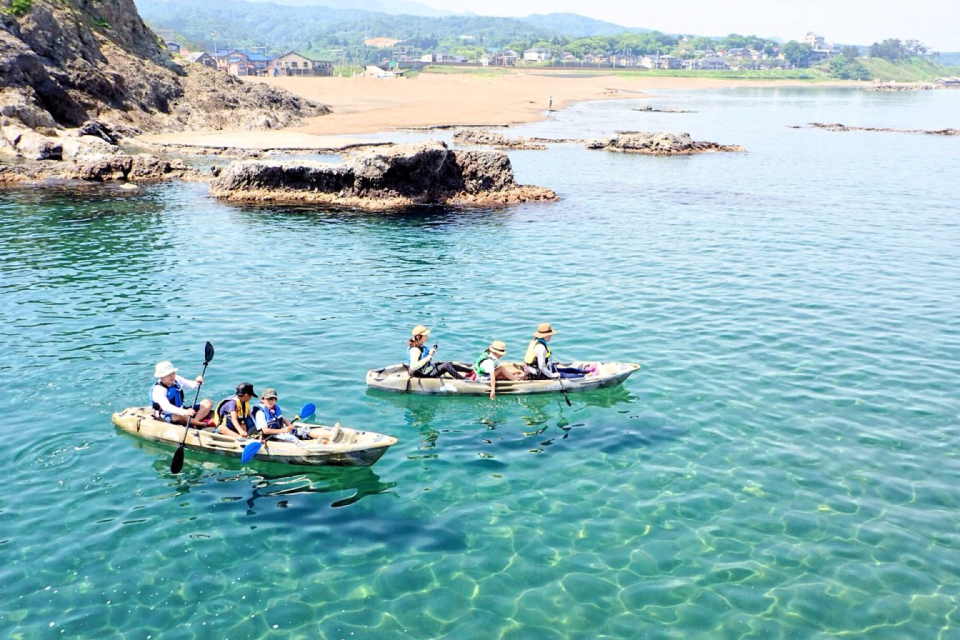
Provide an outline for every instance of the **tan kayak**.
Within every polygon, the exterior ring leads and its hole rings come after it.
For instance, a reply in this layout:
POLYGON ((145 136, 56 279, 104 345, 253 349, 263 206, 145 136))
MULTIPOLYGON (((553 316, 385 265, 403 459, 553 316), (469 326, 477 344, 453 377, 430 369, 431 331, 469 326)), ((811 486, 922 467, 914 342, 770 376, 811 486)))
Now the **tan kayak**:
MULTIPOLYGON (((581 391, 618 385, 640 368, 640 364, 626 363, 573 362, 570 366, 578 368, 595 367, 594 371, 581 378, 564 378, 561 383, 555 380, 511 381, 497 381, 496 386, 496 394, 537 394, 581 391)), ((435 395, 490 395, 490 380, 482 381, 458 380, 450 377, 436 378, 409 377, 406 364, 396 364, 368 371, 366 378, 367 385, 376 389, 404 393, 435 395)), ((522 366, 522 363, 501 363, 508 366, 522 366)))
MULTIPOLYGON (((383 434, 340 427, 319 426, 295 423, 299 426, 313 427, 310 435, 321 435, 321 439, 290 442, 269 440, 257 453, 253 461, 265 461, 285 464, 315 466, 323 465, 336 466, 369 466, 375 463, 398 439, 383 434)), ((183 439, 185 427, 153 419, 150 408, 139 407, 126 409, 112 415, 112 421, 120 429, 147 440, 177 447, 183 439)), ((210 430, 198 430, 191 428, 186 436, 185 447, 192 450, 240 458, 245 445, 252 441, 218 434, 210 430)))

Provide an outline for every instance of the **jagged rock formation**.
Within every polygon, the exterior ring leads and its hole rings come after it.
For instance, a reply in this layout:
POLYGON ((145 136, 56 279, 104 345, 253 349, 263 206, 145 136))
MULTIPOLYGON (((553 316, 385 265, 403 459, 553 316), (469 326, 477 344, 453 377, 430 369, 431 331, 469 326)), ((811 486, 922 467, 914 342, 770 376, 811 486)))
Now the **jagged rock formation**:
POLYGON ((952 129, 952 128, 933 130, 909 129, 847 126, 839 123, 809 123, 812 128, 820 129, 837 132, 861 131, 874 132, 916 133, 945 136, 960 135, 960 129, 952 129))
POLYGON ((439 203, 493 206, 533 201, 553 201, 559 199, 554 192, 545 188, 517 185, 510 162, 505 154, 497 152, 453 151, 440 141, 425 142, 366 149, 338 164, 303 161, 236 161, 227 166, 211 184, 211 195, 227 200, 246 202, 308 202, 377 210, 392 209, 410 205, 439 203))
POLYGON ((498 133, 488 131, 464 130, 459 130, 451 137, 454 143, 466 146, 489 146, 500 149, 531 150, 543 150, 547 148, 544 144, 531 142, 524 138, 509 138, 498 133))
POLYGON ((676 135, 668 133, 622 132, 615 135, 604 138, 592 140, 586 143, 586 148, 652 155, 688 155, 711 152, 745 152, 746 148, 736 145, 721 145, 717 143, 693 141, 688 133, 676 135))
POLYGON ((452 138, 452 142, 465 146, 489 146, 499 149, 524 150, 546 150, 546 143, 561 143, 582 142, 582 140, 559 138, 549 138, 531 137, 509 138, 501 134, 485 130, 464 129, 456 131, 452 138))
POLYGON ((79 127, 92 118, 108 123, 123 136, 149 131, 232 128, 277 128, 300 121, 301 116, 321 115, 330 109, 296 97, 284 91, 247 83, 192 64, 187 72, 174 63, 156 35, 145 26, 131 0, 33 0, 15 13, 12 8, 0 15, 0 113, 6 125, 12 121, 45 134, 62 127, 79 127))

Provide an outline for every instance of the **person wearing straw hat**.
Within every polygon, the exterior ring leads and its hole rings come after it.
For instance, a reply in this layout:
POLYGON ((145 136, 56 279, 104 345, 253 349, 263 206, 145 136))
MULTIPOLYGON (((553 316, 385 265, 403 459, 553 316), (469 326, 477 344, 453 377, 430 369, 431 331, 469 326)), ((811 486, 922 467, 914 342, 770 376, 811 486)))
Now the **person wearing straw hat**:
POLYGON ((449 362, 431 362, 437 348, 435 344, 432 349, 427 347, 426 343, 430 330, 422 325, 418 325, 412 329, 412 337, 408 342, 409 373, 411 377, 432 378, 440 378, 444 373, 457 379, 463 379, 462 375, 457 370, 454 364, 449 362))
POLYGON ((555 371, 550 361, 551 353, 548 343, 556 332, 549 323, 540 323, 533 337, 527 348, 524 359, 528 380, 556 379, 561 377, 560 373, 555 371))
POLYGON ((500 360, 506 351, 505 343, 496 339, 477 359, 473 368, 478 380, 490 379, 490 398, 494 400, 496 393, 496 380, 523 380, 523 374, 513 372, 505 366, 500 364, 500 360))
POLYGON ((195 421, 203 421, 210 413, 213 406, 211 400, 205 399, 191 407, 184 407, 184 389, 197 389, 203 382, 203 377, 199 376, 194 380, 188 380, 176 374, 177 370, 170 361, 161 361, 155 365, 154 377, 158 380, 152 387, 150 396, 154 419, 177 424, 186 424, 188 420, 195 421))

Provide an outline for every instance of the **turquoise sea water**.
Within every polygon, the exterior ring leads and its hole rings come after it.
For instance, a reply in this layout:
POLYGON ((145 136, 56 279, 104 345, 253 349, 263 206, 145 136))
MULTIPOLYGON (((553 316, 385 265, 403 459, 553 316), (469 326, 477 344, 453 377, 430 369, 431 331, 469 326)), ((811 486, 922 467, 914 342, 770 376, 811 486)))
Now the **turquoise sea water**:
POLYGON ((960 139, 908 134, 836 133, 789 127, 814 122, 932 129, 960 126, 960 91, 883 94, 831 89, 744 89, 663 94, 654 100, 580 104, 518 134, 586 137, 619 130, 690 132, 695 139, 746 145, 749 153, 663 158, 618 155, 566 145, 511 155, 519 181, 557 189, 563 202, 501 210, 426 209, 386 215, 224 205, 206 198, 206 185, 162 185, 131 193, 110 188, 21 190, 0 193, 0 383, 3 389, 0 461, 8 479, 0 512, 0 638, 960 638, 960 180, 960 139), (206 340, 217 347, 202 393, 218 400, 242 380, 276 387, 288 412, 315 401, 319 420, 388 433, 400 439, 373 468, 315 470, 252 465, 190 454, 182 475, 169 474, 171 451, 136 440, 111 426, 111 412, 145 402, 155 361, 171 358, 189 378, 199 374, 206 340), (621 387, 563 397, 439 398, 384 395, 365 390, 365 370, 402 359, 410 326, 431 325, 443 358, 471 359, 494 338, 518 358, 538 321, 559 329, 551 346, 560 358, 636 361, 644 366, 621 387), (697 110, 694 114, 638 113, 642 104, 697 110))

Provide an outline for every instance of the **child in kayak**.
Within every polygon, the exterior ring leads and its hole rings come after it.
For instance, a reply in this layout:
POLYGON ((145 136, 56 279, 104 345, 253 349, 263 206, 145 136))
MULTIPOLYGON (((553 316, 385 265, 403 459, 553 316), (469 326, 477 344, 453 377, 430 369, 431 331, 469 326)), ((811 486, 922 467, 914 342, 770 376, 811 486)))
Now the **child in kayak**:
POLYGON ((248 437, 248 430, 254 426, 251 414, 250 402, 251 398, 258 397, 254 390, 253 384, 248 382, 237 384, 236 393, 220 401, 217 406, 215 414, 215 419, 217 423, 216 433, 233 436, 239 438, 248 437))
POLYGON ((499 363, 506 350, 505 343, 496 339, 477 359, 473 368, 478 380, 490 380, 490 399, 494 399, 496 394, 496 380, 524 380, 523 374, 512 371, 499 363))
POLYGON ((290 442, 309 439, 318 439, 325 443, 333 441, 339 433, 339 422, 334 425, 332 432, 323 433, 317 432, 317 435, 311 435, 311 429, 305 426, 297 427, 283 415, 282 410, 277 402, 278 398, 276 389, 268 388, 262 393, 260 403, 252 409, 254 428, 248 433, 252 437, 260 437, 290 442))

